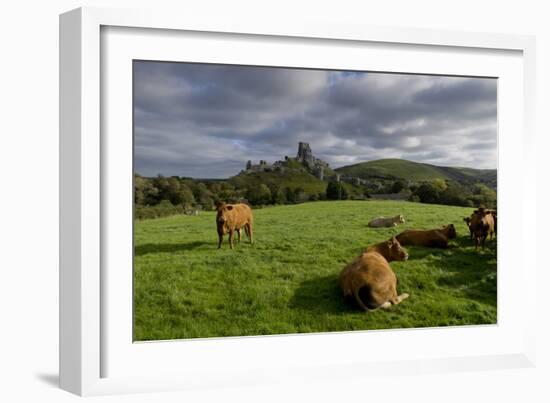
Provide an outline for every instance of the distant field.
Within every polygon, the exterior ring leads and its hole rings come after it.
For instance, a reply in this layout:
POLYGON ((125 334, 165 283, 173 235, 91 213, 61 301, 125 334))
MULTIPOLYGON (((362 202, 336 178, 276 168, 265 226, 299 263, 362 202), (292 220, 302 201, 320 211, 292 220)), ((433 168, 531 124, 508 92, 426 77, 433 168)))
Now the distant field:
POLYGON ((496 323, 496 293, 497 289, 496 242, 491 242, 485 251, 475 251, 462 218, 471 212, 471 208, 392 201, 332 201, 280 206, 254 210, 255 222, 255 245, 244 240, 231 251, 226 241, 218 251, 214 212, 205 212, 198 216, 177 216, 153 220, 135 221, 135 271, 134 276, 135 340, 147 340, 336 331, 496 323), (390 309, 366 313, 344 302, 337 281, 340 270, 367 246, 389 238, 407 228, 432 228, 453 222, 458 229, 458 237, 447 251, 409 246, 409 261, 390 263, 398 277, 398 292, 408 292, 411 298, 390 309), (372 217, 393 215, 403 213, 407 222, 398 228, 372 229, 366 226, 372 217))

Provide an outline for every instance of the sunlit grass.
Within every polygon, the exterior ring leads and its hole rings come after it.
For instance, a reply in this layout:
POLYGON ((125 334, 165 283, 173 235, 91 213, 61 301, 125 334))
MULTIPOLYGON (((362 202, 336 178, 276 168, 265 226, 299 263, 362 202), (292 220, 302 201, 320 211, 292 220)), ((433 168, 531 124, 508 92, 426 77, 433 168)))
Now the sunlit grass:
POLYGON ((254 210, 255 223, 254 228, 255 243, 251 246, 245 238, 231 251, 226 240, 218 251, 214 212, 205 212, 198 216, 177 216, 153 220, 135 221, 135 271, 134 276, 135 340, 152 340, 186 338, 356 330, 496 323, 496 241, 490 242, 486 251, 475 251, 462 217, 470 214, 471 208, 388 201, 334 201, 281 206, 254 210), (391 264, 398 277, 398 292, 408 292, 411 298, 389 310, 366 313, 344 302, 337 281, 339 270, 367 246, 389 238, 407 228, 433 228, 454 222, 459 235, 448 250, 409 247, 410 260, 391 264), (400 214, 408 221, 397 228, 377 229, 367 227, 368 221, 374 217, 400 214))

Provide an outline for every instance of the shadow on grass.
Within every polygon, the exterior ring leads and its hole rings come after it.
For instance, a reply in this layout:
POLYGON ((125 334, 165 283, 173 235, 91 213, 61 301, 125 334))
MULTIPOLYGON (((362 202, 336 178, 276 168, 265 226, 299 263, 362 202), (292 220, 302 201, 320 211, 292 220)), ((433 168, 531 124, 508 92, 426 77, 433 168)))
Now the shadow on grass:
MULTIPOLYGON (((485 304, 496 306, 497 285, 496 244, 494 240, 488 243, 485 250, 475 250, 468 235, 454 240, 448 249, 429 248, 412 246, 408 248, 411 260, 428 258, 427 265, 437 269, 439 273, 438 278, 435 280, 438 286, 448 289, 460 296, 485 304)), ((334 274, 306 280, 300 283, 288 305, 292 308, 321 313, 347 313, 357 311, 357 307, 351 301, 344 301, 338 282, 338 275, 334 274)))
POLYGON ((448 249, 442 249, 418 247, 409 247, 408 249, 411 260, 427 258, 431 260, 429 264, 439 270, 441 274, 437 280, 437 284, 452 290, 465 297, 486 304, 496 306, 497 284, 496 240, 487 241, 484 251, 480 248, 476 251, 473 247, 473 242, 467 235, 453 240, 448 249))
POLYGON ((217 247, 217 242, 193 241, 195 242, 181 243, 167 244, 163 243, 157 244, 148 244, 136 245, 134 249, 134 256, 140 256, 148 254, 165 253, 173 253, 186 251, 195 249, 206 245, 210 245, 214 251, 217 247))
POLYGON ((343 298, 338 282, 338 278, 336 274, 325 276, 306 280, 300 283, 289 303, 289 308, 311 311, 321 313, 341 313, 354 311, 353 307, 346 303, 343 298))

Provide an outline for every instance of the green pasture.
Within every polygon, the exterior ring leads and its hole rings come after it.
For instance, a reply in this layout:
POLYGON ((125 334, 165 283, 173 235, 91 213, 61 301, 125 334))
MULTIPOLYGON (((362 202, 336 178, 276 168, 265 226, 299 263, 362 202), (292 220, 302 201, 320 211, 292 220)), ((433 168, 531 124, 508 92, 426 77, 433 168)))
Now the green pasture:
POLYGON ((230 336, 253 335, 484 324, 496 324, 497 310, 496 302, 497 284, 496 241, 488 242, 488 249, 475 251, 462 217, 471 214, 472 208, 391 201, 330 201, 254 209, 254 244, 250 245, 246 237, 231 251, 226 238, 218 251, 215 212, 204 212, 197 216, 177 216, 135 222, 134 299, 134 337, 135 341, 230 336), (401 304, 389 309, 366 313, 343 300, 337 279, 342 268, 369 245, 385 240, 407 228, 434 228, 451 223, 457 227, 458 236, 447 250, 409 247, 409 261, 390 263, 398 278, 398 293, 407 292, 411 296, 401 304), (397 228, 375 229, 366 227, 369 220, 379 216, 392 216, 401 213, 408 221, 397 228))

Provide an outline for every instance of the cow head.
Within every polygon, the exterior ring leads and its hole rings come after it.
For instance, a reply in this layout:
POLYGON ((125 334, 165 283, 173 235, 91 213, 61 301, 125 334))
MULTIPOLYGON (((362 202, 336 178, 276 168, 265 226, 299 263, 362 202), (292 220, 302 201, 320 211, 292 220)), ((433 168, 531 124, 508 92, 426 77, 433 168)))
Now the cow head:
POLYGON ((471 221, 471 217, 464 217, 463 220, 466 224, 469 228, 470 227, 471 221))
POLYGON ((454 226, 454 224, 450 224, 446 226, 445 225, 444 229, 447 235, 447 238, 452 239, 456 238, 457 235, 456 230, 454 226))
POLYGON ((392 260, 401 261, 407 260, 409 256, 407 250, 402 247, 398 240, 394 237, 393 237, 387 241, 386 245, 388 249, 387 258, 388 261, 394 261, 392 260))
POLYGON ((401 214, 397 216, 399 223, 405 223, 405 220, 403 215, 401 214))
POLYGON ((227 213, 232 210, 234 206, 229 204, 227 204, 224 202, 218 202, 216 206, 217 213, 216 222, 220 224, 224 224, 227 220, 227 213))

